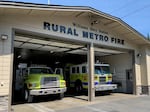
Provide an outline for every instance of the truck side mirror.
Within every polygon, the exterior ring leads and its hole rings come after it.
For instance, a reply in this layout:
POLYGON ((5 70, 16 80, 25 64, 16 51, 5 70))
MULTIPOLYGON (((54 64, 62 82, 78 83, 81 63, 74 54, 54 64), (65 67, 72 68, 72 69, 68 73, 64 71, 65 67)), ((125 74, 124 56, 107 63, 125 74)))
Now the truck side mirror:
POLYGON ((23 77, 24 75, 25 77, 28 76, 28 70, 27 69, 25 70, 24 71, 23 77))
POLYGON ((57 74, 63 75, 63 69, 61 68, 56 68, 54 73, 57 74))
POLYGON ((28 73, 26 73, 26 69, 22 69, 22 76, 24 76, 28 73))

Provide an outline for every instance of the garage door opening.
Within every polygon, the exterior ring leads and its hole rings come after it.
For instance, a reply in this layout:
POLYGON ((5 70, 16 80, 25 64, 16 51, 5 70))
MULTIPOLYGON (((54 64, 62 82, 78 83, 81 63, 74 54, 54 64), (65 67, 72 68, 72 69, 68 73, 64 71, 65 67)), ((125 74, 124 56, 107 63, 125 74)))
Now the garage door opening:
MULTIPOLYGON (((19 98, 18 99, 18 94, 22 94, 21 91, 20 91, 24 82, 20 77, 22 73, 23 72, 19 70, 19 65, 22 64, 22 65, 27 67, 34 66, 46 66, 51 67, 53 71, 57 68, 62 68, 63 70, 64 78, 66 81, 67 88, 70 88, 70 82, 71 84, 70 77, 70 72, 69 67, 73 65, 79 65, 84 64, 88 62, 87 57, 87 45, 82 43, 74 42, 70 41, 58 40, 52 38, 41 36, 33 35, 29 35, 22 33, 18 33, 18 31, 15 35, 14 42, 14 58, 13 79, 13 99, 12 97, 13 103, 14 103, 22 101, 23 97, 19 98)), ((132 93, 133 91, 133 82, 132 63, 133 65, 132 53, 127 50, 118 49, 106 48, 98 46, 95 46, 94 49, 95 59, 95 63, 102 63, 109 64, 110 68, 110 73, 112 73, 112 75, 113 83, 118 85, 118 89, 116 89, 112 92, 132 93)), ((86 98, 82 98, 84 99, 88 99, 86 95, 86 98)), ((76 71, 78 71, 78 68, 76 68, 76 71)))
POLYGON ((62 68, 64 77, 65 81, 66 79, 66 84, 67 88, 69 88, 70 82, 69 75, 69 71, 67 71, 67 70, 70 65, 84 63, 82 62, 87 62, 87 58, 86 54, 87 52, 85 44, 78 44, 74 42, 56 40, 48 38, 41 37, 21 34, 16 33, 15 35, 14 42, 14 55, 13 82, 13 102, 16 102, 24 99, 24 94, 22 88, 24 89, 24 75, 27 67, 33 67, 38 66, 47 67, 51 67, 54 72, 56 68, 62 68), (18 94, 22 94, 23 96, 22 95, 19 99, 18 97, 18 94), (19 67, 22 66, 22 68, 19 67))
POLYGON ((110 73, 112 73, 113 79, 113 83, 117 84, 117 90, 116 88, 113 92, 125 93, 129 94, 133 94, 134 88, 133 90, 134 86, 134 75, 133 70, 134 72, 133 66, 134 62, 132 61, 134 60, 133 57, 134 57, 133 55, 133 51, 129 50, 116 50, 108 49, 110 50, 106 49, 102 48, 103 49, 96 49, 95 47, 95 54, 102 53, 104 51, 105 51, 103 55, 99 56, 96 56, 96 60, 101 60, 101 62, 108 63, 110 66, 110 73))

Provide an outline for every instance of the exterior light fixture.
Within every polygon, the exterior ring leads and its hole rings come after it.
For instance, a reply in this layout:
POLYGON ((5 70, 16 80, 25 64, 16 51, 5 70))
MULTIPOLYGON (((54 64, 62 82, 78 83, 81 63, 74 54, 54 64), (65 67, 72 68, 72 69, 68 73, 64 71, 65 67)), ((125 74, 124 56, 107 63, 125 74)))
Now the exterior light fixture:
POLYGON ((17 56, 18 59, 22 57, 20 54, 19 56, 17 56))
POLYGON ((139 53, 138 52, 137 57, 141 57, 143 55, 139 53))
POLYGON ((59 64, 61 62, 55 62, 55 64, 59 64))
POLYGON ((55 52, 54 51, 50 51, 51 54, 55 52))
POLYGON ((91 22, 91 25, 98 24, 100 22, 97 20, 95 20, 91 22))
POLYGON ((2 34, 0 38, 2 39, 0 40, 7 40, 8 39, 8 35, 6 35, 2 34))

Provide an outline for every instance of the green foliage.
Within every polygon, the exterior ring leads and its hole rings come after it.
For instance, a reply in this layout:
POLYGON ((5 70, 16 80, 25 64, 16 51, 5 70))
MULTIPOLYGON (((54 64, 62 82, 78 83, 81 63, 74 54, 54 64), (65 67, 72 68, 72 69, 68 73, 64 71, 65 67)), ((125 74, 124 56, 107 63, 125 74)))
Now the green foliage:
POLYGON ((149 40, 150 42, 150 36, 148 32, 147 36, 147 40, 149 40))

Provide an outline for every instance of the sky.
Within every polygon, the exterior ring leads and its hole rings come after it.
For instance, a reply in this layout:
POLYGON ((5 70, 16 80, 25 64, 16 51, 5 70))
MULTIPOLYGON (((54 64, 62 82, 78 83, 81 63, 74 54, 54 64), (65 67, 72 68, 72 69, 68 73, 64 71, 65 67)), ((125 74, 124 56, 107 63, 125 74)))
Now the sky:
MULTIPOLYGON (((49 0, 50 4, 55 5, 59 5, 76 6, 88 6, 96 9, 105 13, 109 14, 113 16, 115 16, 121 19, 136 30, 146 37, 147 37, 148 34, 150 34, 150 0, 49 0)), ((33 3, 48 4, 48 0, 12 0, 10 1, 15 1, 28 2, 33 3)))

